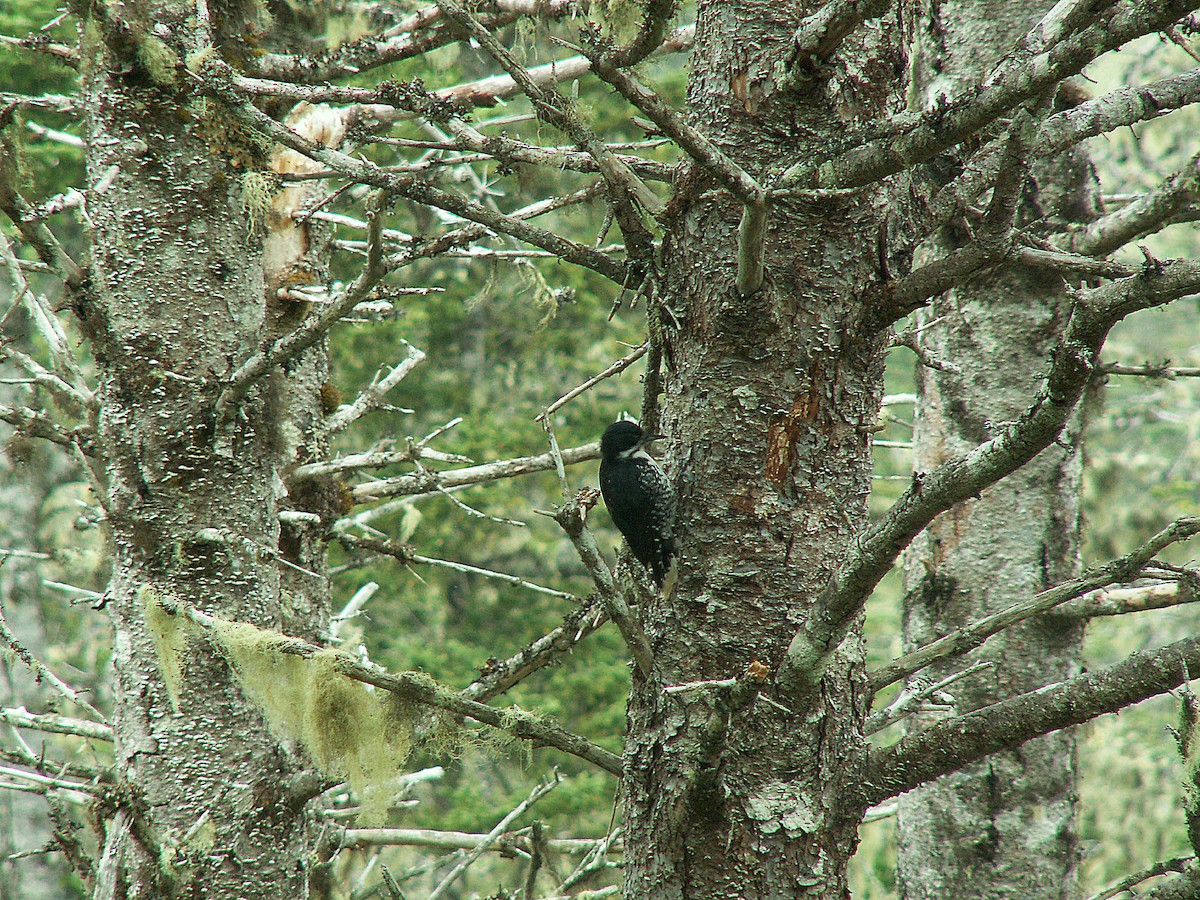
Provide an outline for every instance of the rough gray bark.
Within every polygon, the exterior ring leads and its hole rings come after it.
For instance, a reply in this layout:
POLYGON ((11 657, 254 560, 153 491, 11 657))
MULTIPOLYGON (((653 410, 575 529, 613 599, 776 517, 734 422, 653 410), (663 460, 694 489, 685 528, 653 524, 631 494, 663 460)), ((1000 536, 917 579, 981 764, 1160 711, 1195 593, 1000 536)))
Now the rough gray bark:
MULTIPOLYGON (((313 831, 301 797, 288 793, 299 764, 282 750, 217 653, 196 641, 185 656, 177 710, 172 710, 145 619, 146 588, 223 616, 277 630, 307 619, 311 597, 282 589, 280 575, 280 464, 296 450, 285 421, 291 398, 280 373, 256 386, 230 424, 216 428, 212 409, 224 380, 276 327, 268 308, 261 247, 243 208, 238 172, 258 147, 212 110, 180 104, 181 62, 191 48, 193 3, 163 4, 153 9, 97 6, 84 28, 82 87, 86 109, 87 164, 93 191, 89 199, 92 242, 90 284, 77 310, 97 359, 100 409, 97 432, 114 558, 108 605, 114 629, 116 767, 121 785, 112 809, 101 810, 105 840, 94 892, 97 898, 208 896, 255 898, 304 897, 309 888, 313 831)), ((223 5, 219 19, 227 28, 238 28, 238 8, 223 5)))
MULTIPOLYGON (((1075 830, 1075 737, 1065 730, 1000 753, 900 797, 897 873, 904 898, 1073 898, 1078 854, 1075 830)), ((1054 445, 1010 477, 941 516, 914 541, 906 555, 905 643, 908 650, 1079 573, 1079 507, 1082 467, 1077 416, 1054 445)), ((989 438, 993 424, 1017 418, 1039 386, 1071 305, 1057 276, 1005 269, 946 293, 918 317, 923 352, 960 370, 919 367, 914 469, 923 472, 989 438)), ((923 5, 915 23, 914 88, 923 104, 978 80, 1053 4, 935 3, 923 5)), ((1004 631, 964 659, 946 661, 921 674, 935 678, 982 659, 993 667, 951 687, 961 713, 1078 673, 1082 624, 1060 617, 1046 616, 1004 631)), ((1075 151, 1036 166, 1027 185, 1025 219, 1085 220, 1096 213, 1097 186, 1085 153, 1075 151)), ((951 227, 933 243, 942 255, 957 247, 960 239, 951 227)), ((918 715, 913 728, 930 723, 918 715)))
MULTIPOLYGON (((663 250, 665 296, 680 326, 666 331, 666 407, 662 430, 669 435, 669 473, 679 488, 679 576, 673 595, 650 603, 643 616, 658 668, 651 679, 636 678, 630 701, 623 801, 628 845, 640 849, 627 863, 625 896, 665 898, 843 897, 847 863, 856 842, 857 810, 849 808, 865 752, 860 729, 865 700, 860 641, 851 637, 831 661, 818 691, 789 697, 776 688, 756 697, 753 673, 732 691, 702 687, 664 695, 662 687, 742 675, 757 662, 771 670, 780 664, 790 637, 863 521, 871 471, 870 436, 880 400, 883 338, 860 327, 862 287, 878 277, 879 192, 840 200, 779 202, 770 211, 764 287, 748 297, 735 289, 740 204, 712 191, 695 171, 685 178, 663 250)), ((888 107, 898 61, 883 29, 842 57, 854 63, 806 92, 788 92, 777 82, 802 5, 771 0, 708 1, 699 6, 689 99, 692 120, 723 150, 756 177, 781 159, 804 155, 888 107)))

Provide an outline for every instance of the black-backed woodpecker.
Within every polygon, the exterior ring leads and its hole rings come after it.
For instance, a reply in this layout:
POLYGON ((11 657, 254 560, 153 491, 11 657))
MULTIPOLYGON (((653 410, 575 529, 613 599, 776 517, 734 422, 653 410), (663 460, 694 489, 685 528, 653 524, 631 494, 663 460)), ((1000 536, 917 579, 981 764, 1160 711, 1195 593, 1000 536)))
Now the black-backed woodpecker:
POLYGON ((646 450, 647 445, 662 436, 648 433, 632 421, 617 421, 606 428, 601 440, 600 489, 612 520, 626 540, 634 556, 649 569, 656 584, 661 587, 670 565, 674 551, 673 530, 675 499, 671 486, 657 463, 646 450))

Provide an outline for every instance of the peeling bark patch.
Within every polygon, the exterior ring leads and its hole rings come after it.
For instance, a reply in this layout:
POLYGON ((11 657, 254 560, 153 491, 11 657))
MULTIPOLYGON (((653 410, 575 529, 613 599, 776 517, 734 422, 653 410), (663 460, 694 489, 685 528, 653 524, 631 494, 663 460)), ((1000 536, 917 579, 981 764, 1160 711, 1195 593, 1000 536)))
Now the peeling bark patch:
POLYGON ((766 463, 766 476, 778 488, 782 488, 789 482, 796 455, 796 447, 802 422, 810 422, 815 418, 818 407, 818 399, 814 388, 811 387, 797 395, 789 412, 772 423, 768 432, 768 447, 766 463))
POLYGON ((748 114, 753 115, 757 112, 757 104, 751 93, 750 85, 749 72, 745 67, 734 71, 731 76, 730 83, 730 88, 734 97, 748 114))
POLYGON ((760 823, 760 829, 765 833, 773 833, 782 829, 791 837, 814 833, 818 827, 817 816, 801 795, 801 790, 797 785, 777 781, 766 784, 747 798, 745 812, 750 819, 760 823))

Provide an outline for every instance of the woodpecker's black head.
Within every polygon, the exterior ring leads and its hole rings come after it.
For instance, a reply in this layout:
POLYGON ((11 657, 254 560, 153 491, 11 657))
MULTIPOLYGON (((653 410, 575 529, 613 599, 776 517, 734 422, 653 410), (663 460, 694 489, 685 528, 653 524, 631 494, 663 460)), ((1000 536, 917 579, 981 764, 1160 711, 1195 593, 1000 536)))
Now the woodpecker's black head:
POLYGON ((601 452, 603 457, 611 460, 626 458, 662 436, 646 433, 635 421, 616 421, 607 427, 601 438, 601 452))

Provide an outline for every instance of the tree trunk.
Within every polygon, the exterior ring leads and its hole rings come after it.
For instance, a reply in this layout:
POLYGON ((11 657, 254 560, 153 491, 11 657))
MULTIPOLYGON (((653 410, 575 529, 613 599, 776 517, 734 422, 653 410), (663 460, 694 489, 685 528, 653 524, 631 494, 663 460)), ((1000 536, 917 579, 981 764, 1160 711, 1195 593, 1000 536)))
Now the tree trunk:
MULTIPOLYGON (((1067 730, 1033 740, 900 797, 897 875, 906 900, 969 896, 976 898, 1074 898, 1078 857, 1075 815, 1075 735, 1067 730)), ((906 556, 905 642, 912 648, 1078 574, 1082 461, 1078 415, 1054 445, 1010 477, 944 514, 914 541, 906 556)), ((918 317, 923 352, 960 370, 919 367, 914 469, 923 472, 991 437, 992 426, 1018 417, 1040 384, 1071 305, 1059 277, 1008 268, 981 276, 939 298, 918 317)), ((951 5, 933 1, 918 17, 915 86, 925 103, 975 82, 1051 7, 1051 3, 951 5)), ((946 661, 921 674, 935 679, 979 660, 992 667, 948 688, 962 713, 1079 673, 1082 625, 1051 615, 1007 629, 964 659, 946 661)), ((1097 185, 1087 155, 1077 150, 1034 167, 1027 189, 1023 219, 1082 220, 1096 215, 1097 185)), ((944 253, 958 244, 952 227, 934 243, 944 253)), ((914 719, 913 728, 929 724, 928 714, 914 719)))
MULTIPOLYGON (((295 451, 294 427, 285 426, 290 400, 284 374, 271 375, 252 391, 230 424, 215 422, 214 405, 226 378, 271 332, 261 246, 243 204, 241 172, 265 165, 263 150, 213 104, 179 96, 190 85, 182 63, 193 46, 191 3, 171 3, 149 12, 134 6, 98 6, 85 27, 82 51, 92 234, 90 293, 77 310, 93 344, 99 379, 98 443, 107 495, 104 500, 113 543, 113 568, 108 605, 114 629, 116 765, 122 788, 106 822, 96 898, 196 896, 262 898, 307 896, 314 831, 302 795, 291 792, 300 765, 267 732, 260 714, 241 692, 225 660, 201 641, 192 640, 184 656, 173 710, 146 620, 146 600, 156 595, 177 598, 204 611, 275 629, 311 620, 313 597, 280 590, 280 467, 295 451)), ((218 4, 213 19, 231 30, 240 22, 236 6, 218 4)))
MULTIPOLYGON (((837 199, 782 201, 771 207, 764 288, 740 297, 734 283, 741 207, 726 195, 707 192, 702 178, 686 176, 663 250, 665 297, 680 327, 667 330, 664 431, 669 435, 668 470, 679 492, 677 531, 681 555, 675 592, 651 602, 643 615, 656 661, 652 679, 636 677, 630 702, 623 793, 628 846, 639 848, 627 863, 625 896, 665 898, 843 897, 860 813, 852 800, 865 748, 861 733, 865 702, 860 636, 854 632, 834 657, 817 692, 791 698, 769 687, 756 697, 751 676, 733 690, 704 687, 666 694, 663 687, 744 675, 754 662, 773 670, 864 517, 871 472, 870 439, 882 388, 883 337, 861 328, 863 287, 878 279, 879 190, 837 199)), ((791 92, 778 83, 796 25, 810 7, 773 0, 700 2, 688 106, 701 129, 753 175, 763 175, 768 166, 800 158, 886 110, 899 65, 885 29, 868 32, 871 41, 839 57, 855 65, 804 91, 791 92)))

